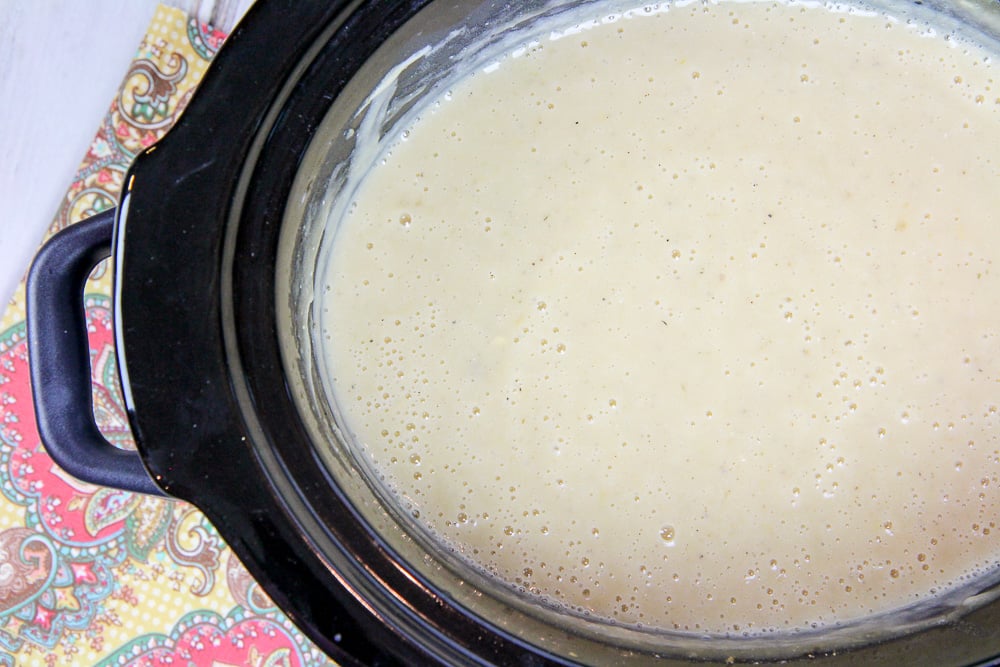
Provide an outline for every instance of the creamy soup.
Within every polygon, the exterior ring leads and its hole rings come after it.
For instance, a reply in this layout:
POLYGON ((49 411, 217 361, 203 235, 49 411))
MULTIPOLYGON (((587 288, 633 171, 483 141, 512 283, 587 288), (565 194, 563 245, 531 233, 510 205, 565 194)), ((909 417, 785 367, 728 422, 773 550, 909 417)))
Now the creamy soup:
POLYGON ((1000 81, 984 50, 874 11, 756 2, 670 5, 577 19, 477 70, 425 108, 364 178, 328 252, 320 326, 331 387, 349 435, 404 508, 442 544, 510 586, 566 608, 619 624, 740 635, 828 626, 932 598, 1000 564, 1000 264, 1000 81))

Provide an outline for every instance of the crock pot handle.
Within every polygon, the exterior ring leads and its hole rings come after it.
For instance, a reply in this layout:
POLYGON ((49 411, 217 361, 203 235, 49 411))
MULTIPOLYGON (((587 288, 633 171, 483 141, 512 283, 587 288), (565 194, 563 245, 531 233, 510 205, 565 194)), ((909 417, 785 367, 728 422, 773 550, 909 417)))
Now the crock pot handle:
POLYGON ((108 442, 99 431, 94 418, 90 360, 83 292, 88 277, 95 266, 110 254, 115 223, 115 212, 114 208, 73 225, 54 235, 38 252, 29 271, 27 283, 27 339, 30 358, 30 376, 38 431, 47 452, 56 463, 76 478, 89 483, 153 495, 165 495, 148 474, 137 452, 119 449, 108 442))

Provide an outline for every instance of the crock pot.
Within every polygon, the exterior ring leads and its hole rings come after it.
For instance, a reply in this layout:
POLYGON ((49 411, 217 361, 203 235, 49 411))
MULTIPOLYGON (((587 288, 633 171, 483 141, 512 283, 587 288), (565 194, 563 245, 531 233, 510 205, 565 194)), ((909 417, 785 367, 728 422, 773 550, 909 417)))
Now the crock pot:
MULTIPOLYGON (((326 652, 341 664, 688 664, 692 661, 907 665, 1000 664, 1000 603, 995 601, 1000 573, 980 581, 959 598, 896 613, 890 633, 857 631, 835 651, 827 633, 770 641, 632 633, 579 618, 558 618, 464 567, 456 558, 412 534, 405 518, 391 508, 346 449, 328 446, 340 437, 310 360, 310 278, 321 228, 311 224, 335 206, 335 191, 357 152, 360 125, 375 123, 382 133, 449 74, 474 42, 496 43, 566 3, 439 0, 301 2, 297 0, 259 0, 222 49, 179 122, 164 139, 141 154, 131 168, 117 209, 66 229, 41 250, 31 270, 28 298, 32 376, 40 433, 52 457, 72 474, 94 483, 187 500, 201 509, 278 605, 326 652), (118 450, 104 441, 91 418, 90 375, 80 290, 92 266, 109 253, 114 258, 116 343, 124 398, 139 453, 118 450), (397 85, 383 97, 373 93, 391 72, 397 85)), ((1000 38, 1000 6, 995 3, 933 3, 935 10, 992 39, 1000 38)))

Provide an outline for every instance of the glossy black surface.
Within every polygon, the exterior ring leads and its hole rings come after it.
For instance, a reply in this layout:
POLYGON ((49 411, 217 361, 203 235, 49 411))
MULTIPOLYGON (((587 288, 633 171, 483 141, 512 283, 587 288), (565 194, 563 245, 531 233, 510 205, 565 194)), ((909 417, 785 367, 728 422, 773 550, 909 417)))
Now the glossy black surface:
POLYGON ((280 1, 258 3, 232 35, 201 84, 201 91, 170 134, 138 159, 126 180, 128 209, 118 230, 123 246, 117 280, 123 325, 119 351, 129 390, 126 399, 132 426, 148 466, 164 489, 199 506, 279 606, 339 663, 386 663, 386 650, 417 660, 417 652, 356 607, 305 542, 270 485, 248 441, 251 436, 238 405, 223 340, 222 299, 228 277, 221 274, 225 223, 237 198, 237 184, 255 142, 267 135, 267 114, 287 82, 295 77, 308 50, 329 31, 347 2, 312 3, 280 1), (350 613, 338 601, 352 606, 350 613))
POLYGON ((93 268, 110 253, 115 223, 115 210, 109 210, 85 221, 62 230, 46 243, 34 260, 28 275, 26 291, 28 345, 32 353, 30 368, 36 422, 41 440, 51 458, 72 475, 89 483, 155 495, 163 494, 148 475, 137 453, 124 451, 111 445, 99 431, 93 415, 92 382, 88 338, 83 300, 84 286, 93 268))

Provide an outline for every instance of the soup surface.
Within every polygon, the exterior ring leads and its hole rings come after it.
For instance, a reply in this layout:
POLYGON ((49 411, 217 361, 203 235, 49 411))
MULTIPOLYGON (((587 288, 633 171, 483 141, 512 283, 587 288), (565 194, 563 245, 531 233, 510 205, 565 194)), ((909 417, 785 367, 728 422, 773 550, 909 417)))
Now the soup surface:
POLYGON ((405 509, 442 543, 506 583, 565 607, 624 624, 739 635, 828 626, 930 598, 997 567, 1000 557, 1000 364, 1000 228, 1000 81, 985 51, 878 12, 759 2, 679 4, 590 18, 585 15, 475 71, 422 111, 365 177, 327 255, 320 327, 332 390, 350 436, 405 509))

